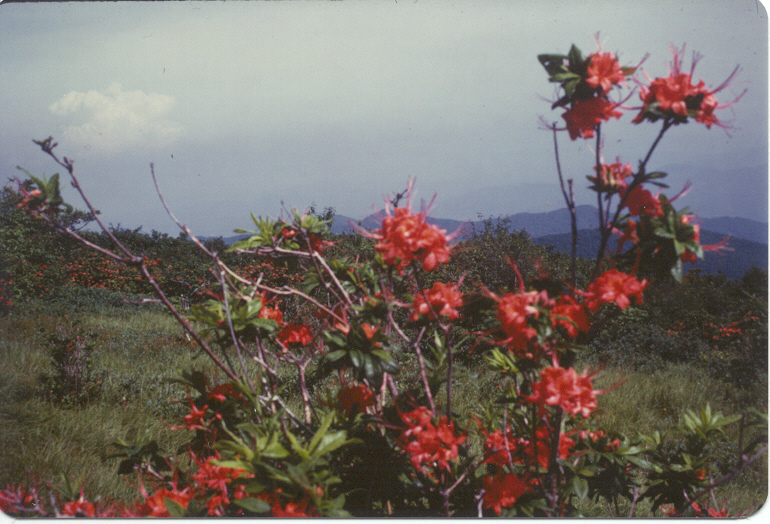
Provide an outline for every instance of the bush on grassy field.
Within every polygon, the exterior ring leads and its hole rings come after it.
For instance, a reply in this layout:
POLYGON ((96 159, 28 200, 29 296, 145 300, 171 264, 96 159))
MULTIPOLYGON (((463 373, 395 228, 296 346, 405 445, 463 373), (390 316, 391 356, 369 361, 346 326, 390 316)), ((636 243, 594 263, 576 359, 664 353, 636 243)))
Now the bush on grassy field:
MULTIPOLYGON (((76 267, 88 287, 135 286, 134 270, 184 331, 185 338, 158 337, 145 316, 140 337, 119 326, 140 315, 87 317, 84 326, 101 325, 102 352, 92 352, 94 369, 100 366, 118 379, 102 383, 102 399, 121 391, 123 403, 146 403, 145 417, 159 416, 154 400, 169 398, 157 372, 188 363, 169 385, 186 391, 173 430, 187 434, 186 442, 170 453, 148 432, 115 438, 109 457, 117 460, 117 474, 138 478, 140 499, 124 505, 87 498, 66 483, 49 493, 39 482, 0 489, 0 508, 15 515, 128 516, 457 516, 579 516, 585 508, 603 506, 611 517, 643 509, 645 515, 724 516, 735 512, 716 497, 725 483, 758 468, 767 450, 767 404, 726 415, 709 401, 691 408, 669 384, 644 384, 637 399, 621 398, 613 413, 602 414, 600 398, 624 387, 620 381, 598 387, 600 369, 580 368, 593 340, 602 341, 599 358, 627 362, 649 375, 696 369, 663 364, 705 357, 707 364, 748 341, 766 340, 766 313, 747 308, 741 317, 695 302, 706 286, 686 287, 672 299, 663 290, 684 279, 684 266, 723 246, 703 246, 691 213, 675 209, 675 199, 651 192, 667 174, 647 169, 653 152, 666 132, 692 119, 709 127, 718 123, 716 94, 681 71, 682 51, 675 50, 670 75, 641 88, 642 107, 633 122, 661 125, 637 171, 628 163, 603 164, 601 122, 622 116, 622 90, 637 68, 621 67, 615 54, 598 52, 585 56, 573 45, 568 54, 538 55, 541 65, 563 95, 551 105, 561 110, 571 140, 596 138, 591 190, 598 194, 599 247, 596 260, 579 262, 533 246, 526 234, 491 222, 464 244, 426 219, 428 208, 413 209, 413 184, 387 201, 378 229, 361 232, 370 243, 345 240, 337 257, 325 213, 290 211, 277 220, 253 216, 254 228, 221 255, 179 223, 212 278, 199 284, 200 300, 186 309, 171 299, 168 273, 143 234, 101 225, 102 246, 63 222, 74 211, 61 199, 58 175, 19 183, 20 205, 31 216, 112 261, 76 267), (625 408, 650 421, 663 412, 665 431, 639 423, 629 428, 605 423, 625 408), (208 369, 193 366, 185 357, 204 354, 208 369), (613 255, 608 246, 614 232, 623 240, 613 255), (374 244, 368 257, 351 255, 374 244), (129 375, 119 375, 127 356, 129 375)), ((573 247, 577 229, 572 182, 562 179, 556 125, 543 123, 553 134, 559 181, 572 219, 573 247)), ((71 159, 57 156, 52 138, 35 142, 80 186, 71 159)), ((69 390, 78 390, 68 378, 88 373, 88 365, 56 356, 69 390)), ((755 347, 728 356, 726 367, 742 378, 755 347)), ((761 275, 751 274, 741 283, 744 294, 761 283, 761 275)), ((714 280, 722 301, 733 302, 736 294, 714 280)), ((83 403, 82 411, 100 404, 96 398, 83 403)), ((681 389, 691 376, 670 380, 681 389)), ((695 373, 698 383, 714 379, 695 373)), ((60 335, 56 347, 70 347, 60 335)), ((757 295, 751 308, 766 303, 757 295)))

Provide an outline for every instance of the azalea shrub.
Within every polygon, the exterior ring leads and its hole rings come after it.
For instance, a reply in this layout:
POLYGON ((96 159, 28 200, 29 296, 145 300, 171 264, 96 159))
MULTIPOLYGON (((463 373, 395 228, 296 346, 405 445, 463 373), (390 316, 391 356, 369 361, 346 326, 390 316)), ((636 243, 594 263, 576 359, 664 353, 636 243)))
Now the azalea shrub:
MULTIPOLYGON (((602 395, 619 384, 600 389, 593 384, 601 369, 575 369, 576 362, 600 324, 642 304, 652 283, 681 280, 683 266, 722 246, 701 246, 694 215, 673 207, 676 200, 650 188, 665 188, 664 173, 647 169, 653 152, 665 133, 684 123, 725 126, 716 116, 718 88, 710 89, 682 71, 681 51, 675 51, 669 77, 640 80, 638 66, 622 67, 614 54, 600 51, 585 56, 573 45, 567 55, 545 54, 538 58, 559 93, 551 108, 563 110, 564 127, 543 121, 553 133, 558 175, 576 235, 573 180, 564 180, 558 160, 558 133, 566 130, 572 141, 596 138, 590 189, 598 196, 601 245, 595 262, 579 280, 576 256, 555 274, 539 260, 519 260, 511 252, 504 265, 509 277, 489 283, 482 274, 442 272, 453 257, 472 247, 426 220, 430 205, 416 206, 413 183, 386 202, 379 227, 358 232, 374 246, 369 256, 349 256, 328 240, 328 221, 314 213, 293 211, 277 219, 252 216, 255 227, 223 253, 201 241, 183 224, 178 225, 210 263, 207 298, 184 312, 174 304, 153 270, 163 265, 129 248, 93 215, 113 245, 96 245, 57 220, 67 210, 58 193, 58 177, 21 187, 24 210, 115 263, 134 268, 203 354, 222 371, 219 380, 193 369, 174 380, 186 387, 188 413, 171 430, 189 432, 189 443, 177 450, 160 450, 155 442, 114 442, 119 474, 135 475, 139 498, 133 507, 91 503, 83 494, 42 500, 38 485, 10 487, 0 494, 1 509, 15 515, 149 516, 555 516, 577 516, 581 502, 594 499, 619 517, 619 501, 626 500, 630 516, 640 501, 648 501, 655 515, 727 515, 729 502, 716 501, 715 490, 765 454, 767 416, 754 411, 730 416, 704 409, 682 414, 682 423, 669 434, 625 435, 596 421, 602 395), (602 123, 623 117, 635 83, 641 100, 632 124, 655 124, 660 130, 637 168, 620 160, 606 165, 602 157, 602 123), (494 377, 495 388, 470 411, 458 409, 458 378, 466 372, 459 354, 478 354, 494 377), (727 427, 738 427, 740 447, 733 461, 717 460, 727 438, 727 427), (301 277, 266 281, 264 266, 293 268, 301 277), (238 270, 224 259, 234 255, 246 261, 238 270)), ((55 154, 56 143, 50 138, 35 143, 71 176, 74 187, 80 191, 72 160, 55 154)))

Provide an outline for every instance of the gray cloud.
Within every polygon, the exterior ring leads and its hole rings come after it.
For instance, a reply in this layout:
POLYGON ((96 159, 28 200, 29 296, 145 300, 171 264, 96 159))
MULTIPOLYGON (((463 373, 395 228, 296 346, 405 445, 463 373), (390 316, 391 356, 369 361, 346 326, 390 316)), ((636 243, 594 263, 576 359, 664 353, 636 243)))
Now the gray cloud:
MULTIPOLYGON (((201 234, 223 234, 248 220, 248 212, 276 215, 282 206, 333 205, 339 212, 360 218, 381 205, 384 194, 402 189, 409 176, 416 176, 423 197, 439 192, 434 214, 451 218, 475 218, 475 212, 500 214, 560 207, 550 192, 556 179, 551 133, 538 129, 538 117, 561 123, 561 111, 551 111, 547 99, 554 92, 535 56, 544 52, 566 52, 574 41, 586 53, 596 50, 594 36, 599 30, 605 51, 619 52, 623 64, 634 65, 649 51, 644 67, 651 76, 666 75, 670 43, 703 53, 695 75, 714 88, 740 63, 744 71, 719 97, 722 103, 748 88, 742 101, 719 115, 736 126, 730 137, 721 130, 692 124, 671 130, 654 155, 653 168, 679 164, 726 173, 767 164, 767 16, 754 0, 646 0, 538 0, 512 2, 342 2, 58 3, 0 4, 0 46, 4 51, 0 88, 5 120, 0 130, 0 168, 11 170, 19 163, 33 171, 50 172, 51 164, 35 155, 30 140, 55 134, 63 154, 76 158, 76 166, 110 221, 171 230, 152 192, 148 164, 154 161, 165 192, 180 217, 201 234)), ((636 163, 654 140, 658 127, 630 125, 633 109, 605 127, 605 159, 636 163)), ((761 218, 756 205, 744 206, 759 184, 737 184, 714 176, 708 183, 733 184, 731 191, 698 200, 705 189, 691 192, 692 205, 704 215, 731 214, 761 218)), ((576 180, 578 194, 592 165, 593 141, 571 141, 563 135, 559 146, 566 175, 576 180)), ((670 174, 674 185, 684 183, 685 171, 670 174)), ((639 104, 633 94, 626 105, 639 104)))

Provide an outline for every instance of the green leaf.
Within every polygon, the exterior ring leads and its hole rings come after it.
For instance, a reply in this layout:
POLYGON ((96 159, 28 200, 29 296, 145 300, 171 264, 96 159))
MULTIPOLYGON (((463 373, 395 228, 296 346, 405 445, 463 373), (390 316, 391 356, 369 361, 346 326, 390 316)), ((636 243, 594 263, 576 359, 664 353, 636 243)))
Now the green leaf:
POLYGON ((584 500, 587 496, 589 487, 586 479, 576 476, 573 480, 573 486, 576 494, 580 500, 584 500))
POLYGON ((318 448, 314 451, 314 455, 319 456, 319 457, 331 452, 349 443, 357 442, 359 440, 348 440, 345 430, 341 430, 336 432, 324 435, 319 443, 318 448))
POLYGON ((567 57, 570 63, 571 68, 577 67, 583 63, 583 59, 582 54, 579 48, 573 44, 571 47, 567 57))
POLYGON ((185 509, 181 505, 174 501, 168 498, 164 498, 164 504, 169 514, 173 518, 182 518, 185 514, 185 509))
POLYGON ((359 368, 362 366, 363 356, 359 350, 355 349, 349 352, 349 357, 354 368, 359 368))
POLYGON ((263 500, 256 498, 251 497, 247 497, 238 500, 234 500, 234 503, 243 509, 250 512, 255 513, 266 513, 270 512, 271 508, 270 504, 263 500))
POLYGON ((552 81, 563 82, 569 80, 580 80, 580 76, 570 71, 565 71, 563 72, 559 72, 552 75, 552 81))
POLYGON ((546 70, 550 77, 557 73, 565 70, 563 65, 563 61, 567 58, 565 55, 551 54, 542 54, 538 55, 538 59, 543 66, 546 70))
POLYGON ((348 353, 343 350, 337 350, 326 354, 325 357, 324 357, 326 361, 331 363, 336 361, 346 356, 347 354, 348 353))
POLYGON ((567 97, 571 99, 581 79, 577 78, 578 79, 572 79, 567 81, 563 84, 567 97))
POLYGON ((316 432, 312 438, 309 444, 308 449, 313 453, 318 444, 324 436, 326 432, 330 426, 334 418, 334 414, 330 412, 325 417, 321 425, 316 432))

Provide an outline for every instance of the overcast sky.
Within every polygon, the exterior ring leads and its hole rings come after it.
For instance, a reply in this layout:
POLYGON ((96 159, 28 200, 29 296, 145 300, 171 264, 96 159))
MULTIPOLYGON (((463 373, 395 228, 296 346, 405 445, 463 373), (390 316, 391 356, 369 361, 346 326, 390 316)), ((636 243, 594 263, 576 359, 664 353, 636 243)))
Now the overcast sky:
MULTIPOLYGON (((234 228, 250 226, 249 214, 277 216, 282 207, 332 206, 341 214, 361 219, 382 205, 384 195, 404 189, 409 176, 416 176, 420 196, 429 199, 438 192, 433 216, 461 219, 561 208, 550 132, 539 129, 539 117, 562 123, 561 112, 549 110, 555 93, 536 57, 541 53, 566 53, 573 42, 587 54, 596 51, 595 33, 599 32, 604 51, 618 52, 622 65, 635 65, 649 52, 643 68, 651 77, 668 75, 669 45, 687 45, 684 69, 689 70, 691 50, 703 55, 693 76, 716 88, 738 64, 742 72, 717 96, 721 104, 748 90, 738 104, 717 114, 735 128, 729 132, 692 123, 672 129, 658 148, 648 168, 669 170, 674 193, 690 178, 695 187, 682 201, 704 217, 737 216, 767 221, 768 102, 767 11, 755 0, 555 0, 438 2, 405 0, 374 2, 141 2, 0 4, 0 166, 4 179, 17 173, 18 164, 37 174, 60 172, 30 141, 52 135, 59 141, 58 154, 74 158, 80 180, 108 223, 177 233, 156 198, 148 164, 153 161, 164 194, 176 215, 200 235, 229 235, 234 228)), ((603 127, 606 161, 619 158, 636 166, 658 132, 658 124, 631 125, 631 111, 603 127)), ((559 136, 565 175, 576 179, 580 203, 593 203, 584 180, 592 168, 592 141, 574 141, 564 132, 559 136)), ((64 196, 79 206, 70 187, 64 196)), ((626 105, 639 104, 635 93, 626 105)))

